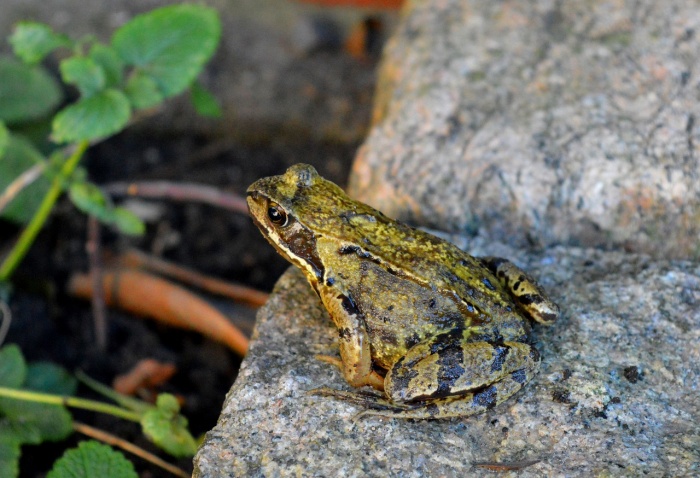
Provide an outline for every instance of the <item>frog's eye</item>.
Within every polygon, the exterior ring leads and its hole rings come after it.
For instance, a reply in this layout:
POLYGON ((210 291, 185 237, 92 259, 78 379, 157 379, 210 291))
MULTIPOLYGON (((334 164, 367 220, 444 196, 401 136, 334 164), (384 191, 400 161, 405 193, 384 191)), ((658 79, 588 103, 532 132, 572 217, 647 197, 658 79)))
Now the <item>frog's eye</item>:
POLYGON ((269 218, 272 223, 278 226, 283 227, 287 225, 288 221, 288 217, 285 211, 280 207, 276 205, 270 205, 267 212, 269 218))

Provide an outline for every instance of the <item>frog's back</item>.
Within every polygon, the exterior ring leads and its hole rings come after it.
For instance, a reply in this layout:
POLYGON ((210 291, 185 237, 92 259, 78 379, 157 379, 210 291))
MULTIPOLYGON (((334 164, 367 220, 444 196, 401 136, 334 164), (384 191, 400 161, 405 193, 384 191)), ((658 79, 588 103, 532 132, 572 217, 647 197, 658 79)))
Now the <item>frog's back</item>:
POLYGON ((299 222, 317 238, 324 237, 333 238, 338 247, 338 254, 356 254, 365 259, 381 263, 383 267, 419 284, 456 296, 454 300, 463 302, 464 312, 475 317, 482 316, 485 321, 511 314, 517 316, 514 305, 508 293, 504 291, 493 274, 476 259, 448 242, 393 220, 370 206, 350 198, 337 185, 320 177, 312 166, 298 164, 288 169, 285 174, 261 179, 249 189, 262 190, 288 211, 292 211, 299 222), (475 307, 476 311, 469 311, 467 306, 475 307))

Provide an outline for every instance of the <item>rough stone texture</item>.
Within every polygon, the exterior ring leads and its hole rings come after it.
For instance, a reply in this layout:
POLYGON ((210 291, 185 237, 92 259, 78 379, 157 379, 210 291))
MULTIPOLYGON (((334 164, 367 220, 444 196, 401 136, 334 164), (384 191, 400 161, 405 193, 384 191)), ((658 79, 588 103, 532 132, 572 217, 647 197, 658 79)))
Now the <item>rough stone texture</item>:
MULTIPOLYGON (((349 56, 338 53, 344 38, 350 29, 366 15, 377 15, 391 25, 396 14, 371 10, 329 9, 288 0, 206 0, 201 2, 219 10, 223 26, 220 48, 202 76, 202 81, 221 101, 224 111, 224 120, 207 120, 197 116, 186 97, 169 101, 157 119, 146 124, 149 128, 164 131, 185 131, 189 133, 259 136, 273 129, 325 139, 348 141, 359 141, 366 133, 371 101, 375 80, 373 64, 360 62, 349 56)), ((10 52, 6 39, 16 21, 31 20, 44 22, 74 38, 94 34, 102 41, 108 41, 113 31, 135 15, 164 5, 181 2, 172 0, 27 0, 2 0, 0 19, 0 53, 10 52)))
POLYGON ((359 409, 336 400, 305 395, 307 390, 326 385, 341 389, 349 388, 335 368, 313 358, 315 354, 337 354, 336 333, 314 294, 296 269, 283 275, 269 303, 260 311, 253 342, 238 379, 226 399, 218 425, 209 433, 195 460, 195 477, 257 476, 493 476, 493 472, 474 466, 474 462, 518 462, 540 460, 523 470, 500 476, 694 476, 700 473, 700 264, 688 262, 657 261, 643 255, 559 247, 540 255, 526 255, 490 241, 470 245, 475 253, 508 256, 534 273, 562 307, 562 319, 551 328, 537 327, 535 331, 543 361, 540 374, 518 394, 484 415, 446 421, 410 421, 369 417, 352 420, 359 409))
POLYGON ((409 1, 399 28, 385 49, 374 115, 374 127, 355 164, 350 192, 391 215, 432 227, 470 233, 478 230, 516 244, 563 244, 611 247, 650 252, 658 257, 700 258, 700 104, 698 100, 700 51, 700 9, 690 0, 640 0, 532 1, 448 0, 433 2, 409 1))

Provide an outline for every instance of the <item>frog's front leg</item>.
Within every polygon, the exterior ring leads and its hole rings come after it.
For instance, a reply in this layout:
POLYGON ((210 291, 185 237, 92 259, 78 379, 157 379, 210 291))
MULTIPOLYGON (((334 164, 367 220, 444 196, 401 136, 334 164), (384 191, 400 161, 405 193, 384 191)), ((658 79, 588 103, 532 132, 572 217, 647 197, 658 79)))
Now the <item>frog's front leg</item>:
POLYGON ((338 330, 339 341, 340 361, 332 357, 322 356, 317 357, 324 361, 338 366, 347 382, 354 387, 360 387, 368 385, 380 391, 384 391, 384 377, 373 370, 369 338, 360 312, 352 298, 349 294, 339 294, 337 289, 323 287, 319 293, 323 302, 338 330))

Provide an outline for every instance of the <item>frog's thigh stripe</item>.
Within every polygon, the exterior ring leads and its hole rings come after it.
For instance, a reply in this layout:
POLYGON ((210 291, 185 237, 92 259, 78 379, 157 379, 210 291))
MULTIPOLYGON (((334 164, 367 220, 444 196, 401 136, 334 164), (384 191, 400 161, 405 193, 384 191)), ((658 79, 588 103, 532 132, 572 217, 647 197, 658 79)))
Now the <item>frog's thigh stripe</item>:
POLYGON ((522 369, 536 371, 539 365, 539 353, 527 344, 516 342, 493 343, 489 342, 472 342, 429 347, 425 344, 420 344, 415 347, 389 371, 385 379, 385 390, 391 400, 404 403, 426 401, 458 395, 462 396, 488 386, 517 370, 522 369), (433 352, 426 354, 426 349, 433 352))
POLYGON ((410 419, 431 419, 457 417, 466 417, 487 411, 504 402, 523 387, 536 373, 536 369, 519 369, 508 374, 499 381, 461 396, 456 396, 424 402, 420 402, 407 405, 387 406, 386 403, 374 405, 368 405, 372 408, 364 411, 359 415, 376 415, 380 416, 410 419))

